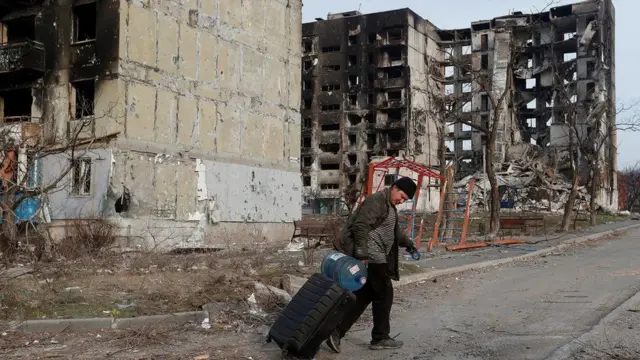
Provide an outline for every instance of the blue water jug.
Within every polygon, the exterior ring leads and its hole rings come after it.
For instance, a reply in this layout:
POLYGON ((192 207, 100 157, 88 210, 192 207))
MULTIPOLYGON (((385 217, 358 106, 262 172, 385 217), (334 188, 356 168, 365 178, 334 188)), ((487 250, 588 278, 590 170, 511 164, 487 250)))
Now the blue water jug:
POLYGON ((324 258, 321 264, 321 273, 325 276, 335 281, 341 286, 349 291, 356 291, 360 289, 365 285, 367 276, 367 270, 365 265, 356 259, 336 251, 330 251, 324 258))

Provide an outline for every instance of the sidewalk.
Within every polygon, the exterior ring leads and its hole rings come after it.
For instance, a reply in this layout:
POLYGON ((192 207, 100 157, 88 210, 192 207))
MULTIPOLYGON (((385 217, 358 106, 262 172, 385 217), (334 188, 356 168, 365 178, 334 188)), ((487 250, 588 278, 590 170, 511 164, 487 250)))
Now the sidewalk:
POLYGON ((424 271, 444 269, 448 269, 480 262, 509 258, 514 257, 559 245, 565 242, 587 236, 620 229, 635 225, 640 226, 640 221, 634 220, 627 220, 608 224, 602 224, 594 227, 590 227, 583 230, 561 234, 552 234, 544 236, 513 237, 525 241, 525 243, 511 246, 495 246, 466 251, 448 251, 442 247, 437 247, 430 253, 424 252, 424 245, 421 254, 421 259, 417 261, 413 260, 406 252, 400 251, 404 258, 403 263, 415 265, 421 267, 424 271))

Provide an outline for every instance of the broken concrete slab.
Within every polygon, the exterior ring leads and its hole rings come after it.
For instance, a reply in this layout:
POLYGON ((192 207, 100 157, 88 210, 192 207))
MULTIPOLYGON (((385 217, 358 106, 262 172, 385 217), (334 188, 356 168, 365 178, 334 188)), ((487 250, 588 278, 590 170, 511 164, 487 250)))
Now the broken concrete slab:
POLYGON ((285 274, 282 279, 282 286, 285 291, 292 296, 294 296, 304 284, 308 279, 288 274, 285 274))
POLYGON ((292 298, 290 294, 286 291, 272 286, 266 285, 260 282, 255 282, 256 291, 260 294, 268 296, 274 296, 280 300, 285 303, 289 303, 292 298))

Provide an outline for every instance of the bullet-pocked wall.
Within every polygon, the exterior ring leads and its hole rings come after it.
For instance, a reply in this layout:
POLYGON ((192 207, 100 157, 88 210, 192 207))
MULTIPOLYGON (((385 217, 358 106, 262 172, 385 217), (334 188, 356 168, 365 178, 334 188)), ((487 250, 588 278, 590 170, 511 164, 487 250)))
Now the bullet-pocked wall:
POLYGON ((131 238, 141 238, 192 247, 241 242, 287 239, 291 232, 291 222, 301 217, 300 132, 301 0, 163 0, 157 1, 135 0, 120 3, 120 43, 119 78, 102 83, 102 102, 115 103, 122 107, 123 118, 111 124, 120 130, 113 159, 111 181, 116 197, 127 192, 132 205, 128 213, 120 213, 118 218, 131 238), (152 231, 157 234, 150 237, 143 233, 152 231))

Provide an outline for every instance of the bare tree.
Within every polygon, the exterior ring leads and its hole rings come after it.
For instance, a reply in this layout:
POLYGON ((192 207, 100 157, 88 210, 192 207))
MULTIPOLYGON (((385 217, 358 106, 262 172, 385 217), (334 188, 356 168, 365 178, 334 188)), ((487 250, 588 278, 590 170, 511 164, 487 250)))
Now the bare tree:
MULTIPOLYGON (((96 137, 94 130, 96 121, 119 121, 120 115, 114 111, 116 104, 112 103, 100 114, 95 113, 93 101, 79 97, 69 102, 68 112, 62 115, 67 131, 55 133, 47 130, 55 128, 54 124, 60 120, 56 114, 50 114, 39 122, 35 121, 31 116, 22 116, 14 118, 5 118, 5 124, 0 130, 0 154, 2 158, 2 194, 0 204, 2 215, 2 223, 0 227, 0 248, 6 260, 20 240, 18 225, 23 221, 29 223, 31 219, 18 218, 17 211, 21 205, 28 201, 39 200, 39 209, 42 214, 44 198, 65 187, 82 186, 90 174, 90 168, 78 166, 78 159, 94 148, 101 146, 103 142, 117 135, 117 132, 96 137), (43 162, 50 161, 55 157, 65 159, 61 163, 61 167, 52 178, 43 183, 41 169, 43 162)), ((32 238, 36 243, 40 240, 40 247, 44 246, 43 241, 48 242, 47 235, 37 232, 32 238)), ((51 102, 64 99, 46 99, 51 102)))
POLYGON ((636 163, 636 164, 625 167, 620 173, 619 180, 619 189, 624 191, 625 195, 625 209, 629 211, 633 210, 640 200, 640 163, 636 163))

